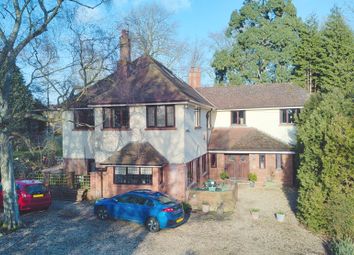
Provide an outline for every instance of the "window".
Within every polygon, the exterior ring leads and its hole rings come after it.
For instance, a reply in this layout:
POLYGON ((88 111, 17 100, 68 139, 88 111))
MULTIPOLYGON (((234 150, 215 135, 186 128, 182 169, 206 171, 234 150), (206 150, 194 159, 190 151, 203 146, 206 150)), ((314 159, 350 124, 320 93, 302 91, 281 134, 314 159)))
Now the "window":
POLYGON ((202 172, 203 174, 207 172, 206 158, 206 154, 202 156, 202 172))
POLYGON ((76 109, 78 110, 74 110, 74 125, 75 129, 90 129, 94 128, 94 113, 93 109, 76 109))
POLYGON ((201 127, 201 109, 199 108, 195 108, 194 112, 194 116, 195 126, 197 128, 201 127))
POLYGON ((126 184, 145 185, 151 185, 152 183, 152 168, 150 167, 126 167, 119 166, 115 167, 115 172, 114 183, 117 184, 126 184))
POLYGON ((163 182, 163 168, 160 168, 159 171, 159 184, 162 184, 163 182))
POLYGON ((231 114, 231 124, 234 125, 244 125, 246 124, 245 117, 245 111, 232 111, 231 114))
POLYGON ((103 128, 129 128, 129 107, 115 107, 113 108, 103 108, 103 128))
POLYGON ((175 110, 174 105, 163 105, 161 106, 147 106, 147 127, 150 128, 159 128, 174 127, 175 125, 175 110))
POLYGON ((259 154, 259 167, 260 169, 264 169, 266 166, 266 161, 265 154, 259 154))
POLYGON ((283 154, 276 154, 276 169, 277 169, 281 170, 283 168, 282 155, 283 154))
POLYGON ((95 159, 89 159, 88 158, 87 167, 88 172, 92 172, 96 171, 96 168, 95 159))
POLYGON ((211 163, 211 167, 216 168, 217 166, 217 154, 211 154, 210 159, 211 163))
POLYGON ((192 161, 188 163, 187 164, 187 182, 189 186, 193 181, 193 161, 192 161))
POLYGON ((291 124, 295 123, 295 116, 299 114, 300 113, 300 109, 284 109, 280 110, 280 123, 283 124, 291 124))

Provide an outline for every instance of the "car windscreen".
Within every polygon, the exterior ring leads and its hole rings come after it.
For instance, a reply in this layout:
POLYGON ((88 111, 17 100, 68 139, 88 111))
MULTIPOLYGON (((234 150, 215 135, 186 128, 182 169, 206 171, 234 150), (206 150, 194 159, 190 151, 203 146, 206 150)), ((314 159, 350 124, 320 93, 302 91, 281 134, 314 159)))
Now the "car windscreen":
POLYGON ((175 201, 175 200, 167 196, 159 196, 157 200, 161 203, 163 204, 174 203, 175 201))
POLYGON ((27 193, 31 195, 36 194, 42 194, 47 192, 47 188, 42 184, 33 184, 35 185, 30 185, 26 186, 25 190, 26 192, 27 193))

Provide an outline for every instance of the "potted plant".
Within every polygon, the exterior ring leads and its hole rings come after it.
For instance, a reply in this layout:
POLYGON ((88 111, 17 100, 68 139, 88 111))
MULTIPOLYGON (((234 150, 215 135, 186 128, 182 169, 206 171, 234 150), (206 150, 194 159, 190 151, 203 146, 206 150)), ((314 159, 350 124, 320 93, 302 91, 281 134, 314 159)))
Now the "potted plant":
POLYGON ((256 220, 259 219, 259 213, 260 209, 256 208, 252 208, 250 211, 252 218, 256 220))
POLYGON ((220 173, 220 178, 224 181, 230 178, 229 177, 229 176, 227 172, 225 171, 224 171, 220 173))
POLYGON ((208 202, 204 201, 202 203, 202 209, 203 213, 208 213, 210 209, 210 206, 208 202))
POLYGON ((283 211, 280 211, 276 212, 276 218, 278 222, 283 222, 285 218, 285 213, 283 211))
POLYGON ((254 187, 255 185, 256 180, 257 182, 257 175, 254 173, 249 173, 248 175, 248 179, 250 183, 250 187, 254 187))

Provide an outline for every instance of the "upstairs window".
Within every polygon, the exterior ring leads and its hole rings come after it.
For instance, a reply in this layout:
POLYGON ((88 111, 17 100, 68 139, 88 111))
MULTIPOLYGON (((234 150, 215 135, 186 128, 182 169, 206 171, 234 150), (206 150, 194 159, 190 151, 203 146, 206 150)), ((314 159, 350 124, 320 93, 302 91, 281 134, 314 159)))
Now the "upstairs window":
POLYGON ((150 128, 159 128, 174 127, 175 125, 175 109, 174 105, 163 105, 161 106, 147 106, 147 127, 150 128))
POLYGON ((94 127, 94 110, 92 109, 78 109, 74 110, 74 125, 75 129, 84 129, 82 130, 93 129, 94 127))
POLYGON ((284 109, 280 110, 280 123, 283 124, 291 124, 295 123, 295 116, 299 114, 300 113, 300 109, 284 109))
POLYGON ((201 127, 201 109, 199 108, 195 108, 194 112, 194 116, 195 128, 197 128, 201 127))
POLYGON ((103 108, 103 128, 129 128, 129 107, 112 107, 110 108, 103 108))
POLYGON ((246 124, 245 117, 245 111, 243 110, 241 111, 232 111, 231 114, 231 125, 244 125, 246 124))

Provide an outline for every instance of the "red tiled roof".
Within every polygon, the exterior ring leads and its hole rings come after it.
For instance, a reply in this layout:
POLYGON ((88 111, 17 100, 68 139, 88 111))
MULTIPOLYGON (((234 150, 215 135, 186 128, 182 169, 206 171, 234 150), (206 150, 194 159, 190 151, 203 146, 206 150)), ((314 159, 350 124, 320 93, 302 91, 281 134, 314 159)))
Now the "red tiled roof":
POLYGON ((141 143, 135 142, 131 142, 126 145, 120 150, 114 153, 108 158, 103 162, 99 164, 106 165, 130 165, 151 166, 162 166, 168 163, 167 159, 158 152, 151 144, 147 142, 141 143))
POLYGON ((303 106, 305 102, 309 97, 309 93, 301 87, 287 83, 275 83, 273 84, 243 85, 237 86, 217 87, 207 87, 197 88, 197 90, 217 108, 220 109, 240 109, 257 108, 280 107, 298 107, 303 106))
POLYGON ((119 104, 155 103, 191 101, 205 105, 212 106, 209 102, 195 90, 187 84, 175 76, 172 72, 157 61, 148 56, 142 56, 129 64, 129 75, 125 75, 123 70, 125 66, 119 64, 116 72, 115 72, 86 90, 77 102, 73 103, 73 107, 92 105, 119 104))
POLYGON ((291 150, 290 146, 260 131, 255 128, 239 127, 233 128, 216 128, 212 131, 208 148, 209 150, 232 151, 289 151, 291 150))

